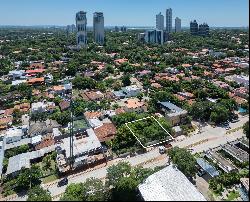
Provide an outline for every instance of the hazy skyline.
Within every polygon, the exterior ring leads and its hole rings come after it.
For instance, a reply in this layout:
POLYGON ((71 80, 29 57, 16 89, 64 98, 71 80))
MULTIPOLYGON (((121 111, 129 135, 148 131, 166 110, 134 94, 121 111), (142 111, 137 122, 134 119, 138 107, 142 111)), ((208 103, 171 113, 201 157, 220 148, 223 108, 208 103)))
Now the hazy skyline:
POLYGON ((177 17, 181 18, 182 22, 182 26, 189 26, 189 22, 195 18, 199 23, 207 22, 212 27, 233 27, 248 26, 249 22, 249 12, 248 8, 249 4, 248 0, 211 0, 207 1, 201 0, 69 0, 42 0, 38 1, 30 0, 1 0, 0 15, 0 25, 22 25, 26 26, 33 25, 62 25, 75 24, 75 13, 82 10, 87 12, 88 26, 92 26, 93 17, 93 13, 97 11, 104 13, 105 21, 105 26, 125 25, 126 26, 155 26, 155 15, 161 12, 165 15, 166 9, 170 7, 173 11, 173 20, 177 17))

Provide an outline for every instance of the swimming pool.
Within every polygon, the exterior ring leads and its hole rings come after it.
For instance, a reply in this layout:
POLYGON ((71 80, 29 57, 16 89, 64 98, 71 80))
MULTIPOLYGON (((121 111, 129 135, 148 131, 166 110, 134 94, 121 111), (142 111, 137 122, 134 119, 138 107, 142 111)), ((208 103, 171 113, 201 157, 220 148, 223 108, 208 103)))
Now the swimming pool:
POLYGON ((246 113, 247 111, 247 110, 241 107, 239 107, 238 112, 241 113, 246 113))

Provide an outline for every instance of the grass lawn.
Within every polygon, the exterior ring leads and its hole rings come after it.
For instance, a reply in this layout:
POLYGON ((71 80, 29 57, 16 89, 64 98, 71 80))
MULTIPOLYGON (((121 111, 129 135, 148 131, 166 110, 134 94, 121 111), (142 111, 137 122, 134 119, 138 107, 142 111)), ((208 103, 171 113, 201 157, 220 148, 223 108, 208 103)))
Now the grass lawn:
POLYGON ((235 201, 235 199, 237 199, 240 195, 238 191, 231 191, 231 193, 230 191, 226 200, 227 201, 235 201))
POLYGON ((138 121, 128 123, 127 125, 134 134, 141 142, 144 145, 146 145, 153 141, 157 141, 157 142, 165 140, 169 138, 171 138, 166 131, 169 127, 165 121, 164 119, 159 120, 159 121, 163 126, 165 129, 165 130, 151 117, 149 117, 142 120, 136 120, 138 121))
POLYGON ((81 120, 75 120, 74 123, 74 130, 85 128, 89 127, 88 126, 85 120, 83 119, 79 119, 81 120))
POLYGON ((48 175, 55 172, 56 168, 56 162, 53 160, 51 160, 51 164, 50 169, 46 170, 44 167, 44 166, 43 162, 40 162, 36 164, 39 165, 41 169, 44 176, 48 175))
POLYGON ((42 178, 42 182, 44 183, 48 183, 58 179, 60 178, 55 174, 53 174, 44 178, 42 178))

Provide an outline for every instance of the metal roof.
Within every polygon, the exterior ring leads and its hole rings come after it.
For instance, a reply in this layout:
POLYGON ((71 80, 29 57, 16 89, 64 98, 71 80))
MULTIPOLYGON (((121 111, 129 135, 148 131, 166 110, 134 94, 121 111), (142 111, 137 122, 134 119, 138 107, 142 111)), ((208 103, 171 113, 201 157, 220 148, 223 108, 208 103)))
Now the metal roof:
POLYGON ((170 165, 165 168, 153 174, 146 179, 144 183, 140 184, 138 188, 144 201, 206 201, 205 197, 198 191, 192 183, 188 180, 186 176, 173 165, 170 165))
POLYGON ((212 177, 218 176, 220 173, 211 165, 206 161, 205 160, 201 158, 197 158, 196 160, 198 165, 212 177))

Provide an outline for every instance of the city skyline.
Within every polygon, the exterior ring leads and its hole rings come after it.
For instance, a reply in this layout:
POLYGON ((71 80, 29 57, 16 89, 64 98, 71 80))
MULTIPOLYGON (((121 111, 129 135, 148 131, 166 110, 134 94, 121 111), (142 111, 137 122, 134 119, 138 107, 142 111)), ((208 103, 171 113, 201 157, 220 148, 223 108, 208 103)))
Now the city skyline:
POLYGON ((60 4, 46 0, 39 2, 35 2, 31 0, 22 1, 14 0, 10 0, 1 2, 0 15, 0 25, 18 25, 22 26, 43 25, 53 25, 64 26, 70 24, 74 24, 74 17, 76 12, 83 10, 87 12, 87 18, 89 18, 89 23, 90 27, 93 23, 92 16, 94 12, 103 12, 105 16, 105 26, 119 26, 123 25, 128 26, 155 26, 155 15, 160 12, 164 14, 167 8, 172 8, 173 16, 182 19, 182 27, 188 27, 190 22, 195 19, 201 22, 206 22, 213 27, 237 27, 248 26, 249 22, 248 18, 249 14, 248 9, 248 0, 242 0, 238 1, 234 0, 224 0, 216 1, 214 0, 202 2, 195 0, 186 1, 182 0, 175 1, 173 0, 166 1, 162 0, 157 0, 153 1, 149 0, 139 0, 135 1, 129 0, 116 2, 118 1, 111 0, 103 2, 99 0, 86 0, 82 1, 78 0, 68 1, 64 0, 60 1, 60 4), (44 12, 37 12, 37 10, 42 11, 44 12))

